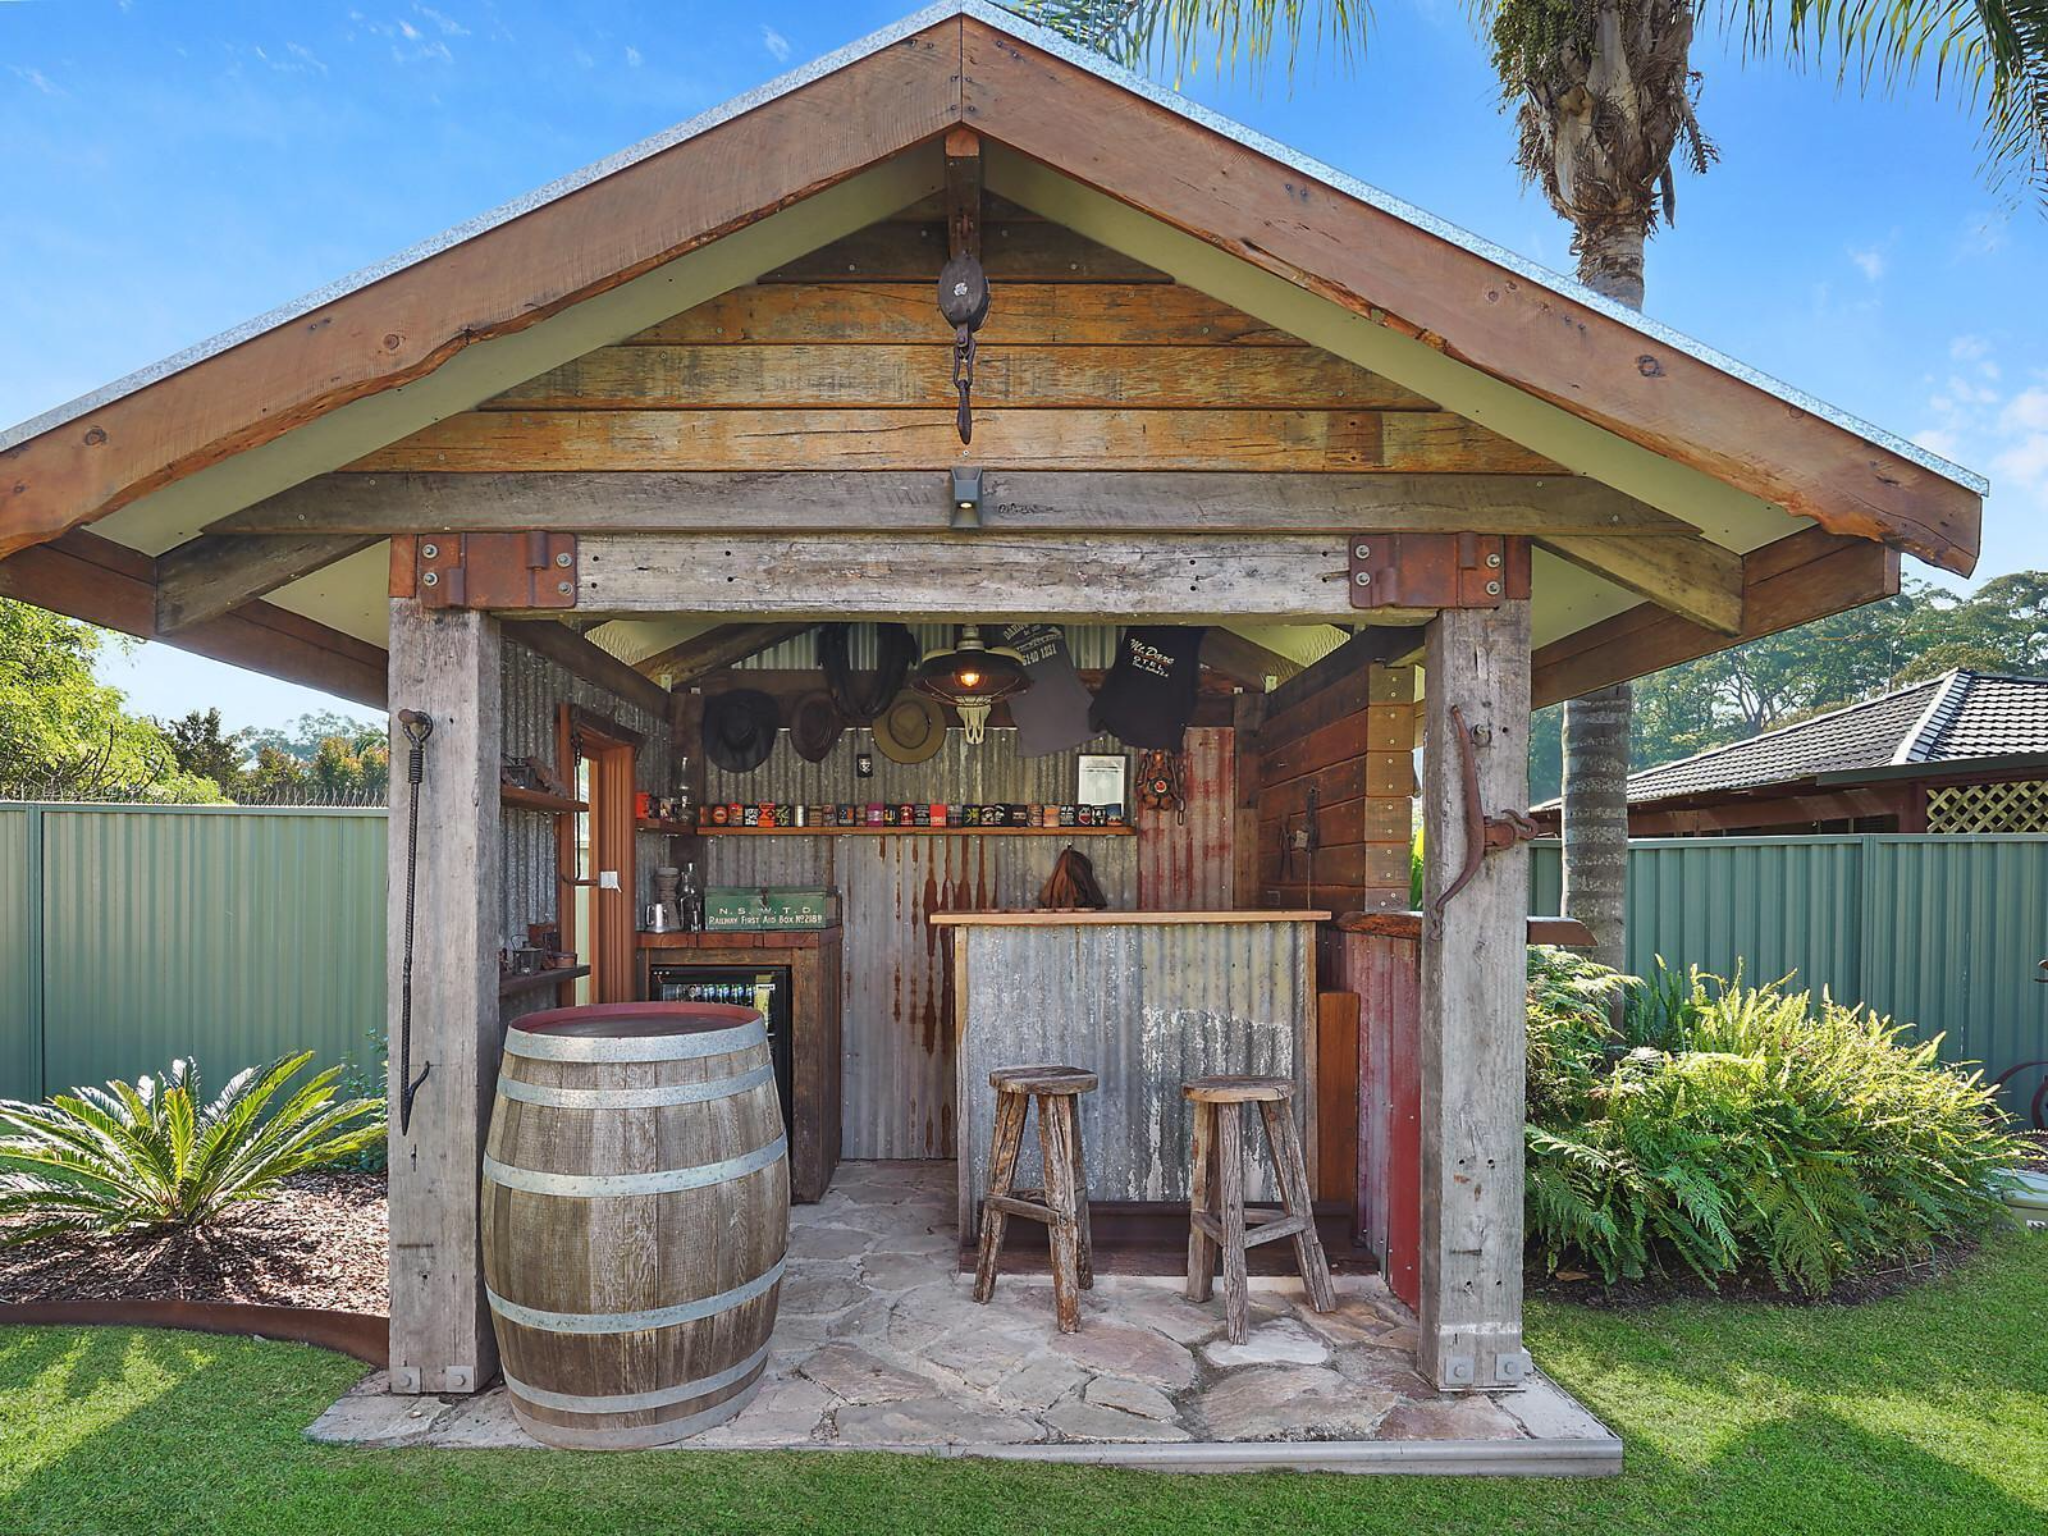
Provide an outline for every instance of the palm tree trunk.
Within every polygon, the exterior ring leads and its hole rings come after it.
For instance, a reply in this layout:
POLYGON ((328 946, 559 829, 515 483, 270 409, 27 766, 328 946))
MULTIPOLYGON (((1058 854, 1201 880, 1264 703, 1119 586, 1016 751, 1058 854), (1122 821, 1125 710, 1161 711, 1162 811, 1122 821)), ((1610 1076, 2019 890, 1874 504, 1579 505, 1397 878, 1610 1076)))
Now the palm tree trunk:
MULTIPOLYGON (((1566 704, 1563 783, 1563 915, 1583 923, 1594 935, 1593 958, 1618 970, 1626 968, 1626 915, 1631 686, 1623 683, 1587 694, 1566 704)), ((1640 227, 1616 221, 1579 226, 1579 280, 1603 295, 1637 310, 1642 306, 1645 236, 1640 227)))

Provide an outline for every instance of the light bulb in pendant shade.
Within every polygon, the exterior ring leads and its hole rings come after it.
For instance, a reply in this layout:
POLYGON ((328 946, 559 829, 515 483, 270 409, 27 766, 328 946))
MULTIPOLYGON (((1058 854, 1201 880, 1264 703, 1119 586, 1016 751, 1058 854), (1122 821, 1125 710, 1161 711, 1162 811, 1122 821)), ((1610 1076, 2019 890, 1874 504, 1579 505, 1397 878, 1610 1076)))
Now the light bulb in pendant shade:
POLYGON ((968 740, 979 740, 976 724, 986 718, 986 706, 1030 687, 1030 678, 1024 670, 1020 654, 1008 648, 987 646, 977 625, 964 625, 955 645, 939 647, 926 656, 912 677, 915 688, 952 705, 964 714, 971 707, 979 709, 978 720, 969 722, 968 740))
POLYGON ((960 686, 967 690, 974 690, 980 686, 982 679, 982 674, 978 671, 969 669, 959 671, 955 675, 960 686))

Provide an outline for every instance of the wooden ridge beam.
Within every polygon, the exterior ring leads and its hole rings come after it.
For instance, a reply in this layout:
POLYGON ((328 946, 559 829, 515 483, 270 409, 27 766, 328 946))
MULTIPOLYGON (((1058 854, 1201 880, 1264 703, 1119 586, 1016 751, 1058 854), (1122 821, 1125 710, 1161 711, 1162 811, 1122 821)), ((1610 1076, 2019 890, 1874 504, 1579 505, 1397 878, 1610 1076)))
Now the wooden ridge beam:
MULTIPOLYGON (((1898 593, 1901 556, 1895 548, 1811 527, 1750 552, 1744 557, 1743 617, 1735 641, 1757 638, 1898 593)), ((1533 701, 1540 707, 1726 648, 1732 637, 1681 617, 1654 603, 1646 603, 1537 649, 1533 661, 1533 701)))
POLYGON ((631 666, 572 630, 567 624, 549 618, 524 621, 507 621, 503 627, 504 635, 562 667, 567 672, 626 701, 664 721, 669 717, 670 694, 631 666))
POLYGON ((1535 542, 1559 557, 1646 598, 1684 618, 1725 635, 1736 635, 1742 628, 1744 579, 1741 555, 1697 535, 1630 537, 1606 535, 1540 535, 1535 542))
POLYGON ((375 535, 345 534, 203 535, 156 557, 156 632, 164 636, 222 615, 378 542, 375 535))
POLYGON ((666 678, 669 690, 681 690, 712 672, 733 666, 813 627, 810 623, 732 623, 717 626, 640 661, 636 666, 643 677, 666 678))
POLYGON ((248 602, 232 613, 193 623, 169 637, 158 633, 154 562, 150 557, 81 529, 19 552, 0 562, 0 594, 107 628, 273 676, 381 709, 387 702, 387 657, 381 648, 260 600, 248 602))
MULTIPOLYGON (((942 471, 643 471, 512 473, 381 472, 323 474, 211 524, 210 533, 377 534, 545 528, 563 532, 820 531, 942 531, 950 525, 948 476, 942 471)), ((983 526, 1000 531, 1087 532, 1107 528, 1164 532, 1441 531, 1555 535, 1695 534, 1696 529, 1592 479, 1567 475, 1133 472, 990 470, 984 474, 983 526)))

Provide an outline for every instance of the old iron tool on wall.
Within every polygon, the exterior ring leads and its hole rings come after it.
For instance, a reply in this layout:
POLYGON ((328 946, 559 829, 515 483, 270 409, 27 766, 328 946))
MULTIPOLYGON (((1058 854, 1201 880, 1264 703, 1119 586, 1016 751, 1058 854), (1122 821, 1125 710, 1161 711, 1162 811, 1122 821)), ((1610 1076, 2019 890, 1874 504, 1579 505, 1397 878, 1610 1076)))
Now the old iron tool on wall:
POLYGON ((956 328, 953 353, 953 382, 958 392, 957 430, 963 446, 971 441, 972 422, 969 398, 976 355, 976 333, 986 319, 990 306, 990 291, 983 267, 971 250, 961 249, 947 261, 938 278, 938 304, 943 317, 956 328))
POLYGON ((1484 810, 1478 773, 1477 751, 1480 729, 1467 725, 1460 706, 1453 704, 1449 711, 1459 750, 1465 817, 1464 863, 1458 875, 1432 904, 1435 915, 1440 919, 1447 904, 1476 876, 1487 854, 1505 850, 1538 835, 1539 828, 1525 812, 1509 809, 1491 817, 1484 810))

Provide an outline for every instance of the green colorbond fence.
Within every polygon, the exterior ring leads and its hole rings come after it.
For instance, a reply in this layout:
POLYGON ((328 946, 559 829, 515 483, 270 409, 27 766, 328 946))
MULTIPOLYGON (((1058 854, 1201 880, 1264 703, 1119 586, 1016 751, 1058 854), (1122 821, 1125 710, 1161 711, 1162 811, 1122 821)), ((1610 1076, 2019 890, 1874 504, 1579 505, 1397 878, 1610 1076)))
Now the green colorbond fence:
MULTIPOLYGON (((1947 1058, 1984 1063, 1989 1076, 2048 1057, 2048 992, 2039 963, 2048 955, 2048 836, 1869 836, 1636 839, 1630 847, 1628 969, 1647 975, 1660 955, 1676 969, 1693 964, 1727 977, 1740 964, 1747 980, 1762 981, 1796 971, 1799 985, 1870 1006, 1927 1036, 1942 1034, 1947 1058)), ((1557 842, 1536 843, 1531 910, 1554 914, 1560 897, 1561 857, 1557 842)), ((2017 1074, 2008 1090, 2008 1106, 2024 1115, 2043 1076, 2037 1068, 2017 1074)))
POLYGON ((381 809, 160 807, 3 804, 0 815, 0 1096, 27 1097, 160 1068, 175 1056, 193 1056, 215 1085, 237 1069, 302 1049, 314 1049, 323 1063, 370 1060, 370 1033, 382 1027, 385 1009, 385 814, 381 809))

